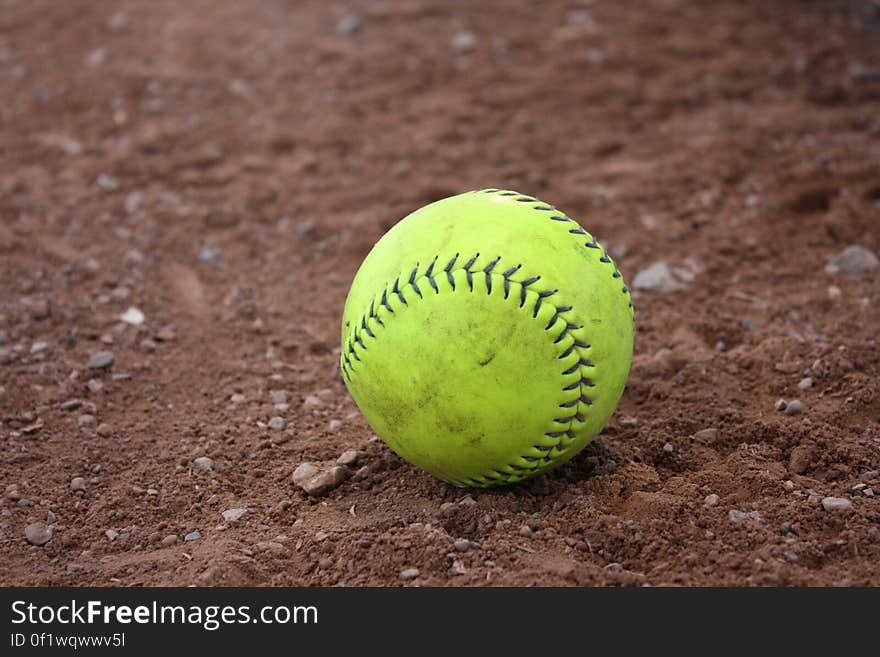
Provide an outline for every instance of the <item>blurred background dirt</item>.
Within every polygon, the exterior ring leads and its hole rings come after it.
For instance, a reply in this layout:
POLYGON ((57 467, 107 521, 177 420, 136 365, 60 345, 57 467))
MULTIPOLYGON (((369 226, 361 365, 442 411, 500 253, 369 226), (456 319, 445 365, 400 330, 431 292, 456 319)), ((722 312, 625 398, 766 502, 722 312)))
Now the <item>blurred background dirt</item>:
POLYGON ((842 585, 880 584, 880 396, 878 343, 880 284, 880 11, 876 2, 495 1, 31 2, 2 0, 0 15, 0 584, 97 585, 842 585), (407 465, 374 438, 341 383, 337 365, 340 314, 349 283, 371 244, 401 216, 437 198, 484 186, 519 189, 561 207, 608 246, 636 294, 636 354, 628 390, 606 432, 571 463, 528 484, 490 492, 456 490, 407 465), (310 497, 291 483, 291 472, 305 460, 328 466, 349 449, 353 476, 321 498, 310 497))

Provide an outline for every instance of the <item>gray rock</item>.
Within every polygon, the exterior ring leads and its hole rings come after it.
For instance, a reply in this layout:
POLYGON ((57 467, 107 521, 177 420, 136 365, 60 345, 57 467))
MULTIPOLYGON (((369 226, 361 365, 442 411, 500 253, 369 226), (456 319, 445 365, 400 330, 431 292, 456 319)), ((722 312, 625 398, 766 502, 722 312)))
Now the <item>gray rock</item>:
POLYGON ((115 363, 115 356, 113 352, 107 351, 100 351, 93 354, 88 361, 87 366, 90 369, 102 369, 109 368, 115 363))
POLYGON ((354 35, 360 32, 363 26, 363 24, 360 18, 354 15, 349 14, 342 17, 337 24, 336 29, 339 34, 350 36, 354 35))
POLYGON ((800 380, 798 384, 798 388, 802 390, 807 390, 813 387, 814 381, 812 377, 805 377, 800 380))
POLYGON ((88 414, 83 414, 78 417, 78 425, 82 427, 85 426, 89 426, 95 423, 96 419, 94 415, 88 414))
POLYGON ((720 501, 720 497, 716 494, 713 493, 706 496, 704 500, 704 505, 707 507, 713 507, 718 505, 720 501))
POLYGON ((787 406, 787 402, 783 399, 780 398, 775 402, 774 407, 777 411, 783 411, 785 410, 787 406))
POLYGON ((400 579, 407 581, 412 580, 420 576, 420 570, 416 568, 408 568, 401 571, 400 575, 400 579))
POLYGON ((527 525, 523 525, 519 531, 519 535, 525 538, 533 538, 534 534, 533 530, 527 525))
POLYGON ((36 354, 44 352, 49 349, 49 344, 46 342, 33 342, 30 351, 31 354, 36 354))
POLYGON ((200 532, 196 530, 189 533, 185 535, 184 540, 185 542, 189 542, 199 540, 201 536, 200 532))
POLYGON ((666 442, 663 446, 663 451, 668 454, 670 454, 674 452, 674 447, 671 442, 666 442))
POLYGON ((269 428, 279 431, 284 429, 285 423, 283 419, 279 416, 274 416, 269 420, 268 424, 269 428))
POLYGON ((118 538, 119 534, 118 532, 112 529, 109 529, 105 531, 105 535, 110 542, 114 541, 118 538))
POLYGON ((103 437, 109 437, 112 433, 112 427, 107 423, 100 423, 95 430, 97 434, 103 437))
POLYGON ((119 181, 114 177, 106 173, 102 173, 97 176, 96 184, 104 190, 104 191, 111 192, 115 191, 119 189, 119 181))
POLYGON ((347 450, 343 452, 337 460, 337 465, 352 467, 356 465, 361 455, 361 453, 357 450, 347 450))
POLYGON ((747 520, 752 520, 756 522, 761 522, 762 518, 760 512, 755 510, 753 511, 746 512, 739 510, 733 509, 729 511, 728 517, 730 522, 735 523, 740 523, 747 520))
POLYGON ((465 52, 473 49, 477 43, 477 37, 473 32, 467 31, 460 31, 453 36, 452 43, 453 49, 459 52, 465 52))
POLYGON ((858 275, 867 273, 877 268, 880 261, 874 253, 863 246, 857 245, 852 245, 847 247, 840 253, 829 261, 826 265, 825 270, 828 274, 836 274, 841 273, 849 275, 858 275))
POLYGON ((76 477, 71 480, 70 485, 70 489, 73 491, 86 491, 86 483, 84 478, 80 477, 76 477))
POLYGON ((249 512, 249 508, 231 508, 222 512, 223 519, 227 522, 234 522, 240 519, 249 512))
POLYGON ((455 540, 454 547, 457 551, 461 552, 465 552, 469 550, 471 546, 471 542, 468 539, 460 538, 455 540))
POLYGON ((880 478, 880 471, 876 470, 870 470, 863 473, 863 478, 870 480, 880 478))
POLYGON ((70 399, 61 403, 60 406, 61 410, 66 411, 70 411, 75 410, 81 407, 83 403, 83 399, 70 399))
POLYGON ((204 456, 195 458, 193 461, 193 465, 198 469, 204 471, 209 471, 213 470, 214 466, 213 460, 211 458, 204 456))
POLYGON ((804 412, 804 404, 799 400, 795 399, 788 402, 787 406, 784 411, 786 415, 790 416, 794 416, 799 415, 804 412))
POLYGON ((851 500, 844 498, 828 496, 821 500, 821 504, 824 510, 829 512, 836 511, 844 511, 849 510, 852 506, 851 500))
POLYGON ((288 402, 288 394, 286 390, 273 390, 269 393, 273 404, 284 404, 288 402))
POLYGON ((24 533, 27 541, 33 545, 42 546, 48 543, 53 538, 53 531, 52 527, 43 522, 35 522, 25 526, 24 533))
POLYGON ((175 534, 171 534, 164 537, 161 541, 161 547, 168 547, 175 544, 179 541, 179 537, 175 534))
POLYGON ((348 478, 349 474, 348 469, 342 466, 336 466, 323 470, 311 463, 302 463, 294 472, 292 478, 294 483, 309 495, 320 496, 336 488, 348 478))
POLYGON ((666 293, 680 291, 686 289, 687 285, 686 281, 681 280, 672 270, 665 261, 658 261, 647 268, 640 271, 636 274, 633 280, 633 288, 639 290, 666 293))
POLYGON ((343 425, 342 420, 334 419, 329 422, 328 427, 329 430, 334 432, 339 430, 343 425))

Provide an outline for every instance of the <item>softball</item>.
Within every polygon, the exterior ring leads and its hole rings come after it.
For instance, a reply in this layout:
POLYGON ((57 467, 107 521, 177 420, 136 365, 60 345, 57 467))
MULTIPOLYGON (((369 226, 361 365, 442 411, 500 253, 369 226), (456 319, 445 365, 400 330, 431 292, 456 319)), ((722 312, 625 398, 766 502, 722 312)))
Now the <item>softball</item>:
POLYGON ((546 471, 572 458, 603 428, 617 405, 629 373, 633 343, 633 309, 628 288, 608 254, 587 231, 560 210, 533 197, 507 190, 487 189, 457 195, 427 205, 398 222, 373 247, 355 276, 345 306, 342 324, 341 376, 372 429, 401 457, 454 486, 488 487, 516 482, 546 471))

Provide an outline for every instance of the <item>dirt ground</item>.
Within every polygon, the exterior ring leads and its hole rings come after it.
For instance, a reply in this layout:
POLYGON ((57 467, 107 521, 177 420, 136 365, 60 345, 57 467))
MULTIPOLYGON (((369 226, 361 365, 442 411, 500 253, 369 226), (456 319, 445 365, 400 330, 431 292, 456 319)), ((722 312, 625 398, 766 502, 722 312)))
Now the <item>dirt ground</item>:
POLYGON ((880 309, 880 268, 863 274, 828 273, 825 264, 850 244, 880 250, 880 10, 873 2, 497 1, 31 2, 2 0, 0 12, 0 583, 6 585, 880 585, 880 309), (404 214, 441 197, 486 186, 518 189, 561 207, 608 246, 629 282, 659 260, 678 272, 665 291, 635 286, 636 352, 627 392, 607 429, 570 464, 526 484, 490 492, 457 490, 406 464, 374 437, 340 381, 339 319, 349 283, 371 244, 404 214), (356 475, 322 498, 307 497, 290 479, 302 461, 330 464, 346 450, 360 450, 356 475), (779 399, 802 401, 800 414, 776 410, 779 399), (113 352, 112 366, 87 367, 100 351, 113 352), (843 498, 841 509, 824 509, 825 497, 843 498))

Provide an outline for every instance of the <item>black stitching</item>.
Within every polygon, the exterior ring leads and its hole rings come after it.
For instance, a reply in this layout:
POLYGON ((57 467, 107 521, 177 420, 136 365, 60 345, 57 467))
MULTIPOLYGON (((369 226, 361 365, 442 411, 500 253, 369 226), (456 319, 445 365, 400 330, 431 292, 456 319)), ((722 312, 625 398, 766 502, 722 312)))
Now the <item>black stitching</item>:
POLYGON ((572 220, 568 217, 564 215, 555 215, 550 217, 551 220, 562 222, 568 222, 572 220))
POLYGON ((389 303, 387 299, 387 287, 383 292, 381 297, 380 304, 387 309, 393 314, 394 312, 389 303))
POLYGON ((397 294, 398 298, 406 305, 408 305, 407 302, 402 293, 399 289, 399 279, 396 279, 392 290, 393 293, 397 294))
POLYGON ((412 271, 409 278, 409 284, 417 294, 422 299, 422 294, 416 282, 416 279, 418 267, 417 265, 412 271))
POLYGON ((470 259, 464 266, 463 269, 468 272, 475 262, 479 257, 480 253, 478 253, 470 259))
POLYGON ((495 266, 500 260, 500 256, 495 259, 489 262, 486 266, 483 271, 488 274, 491 273, 492 270, 495 266))

